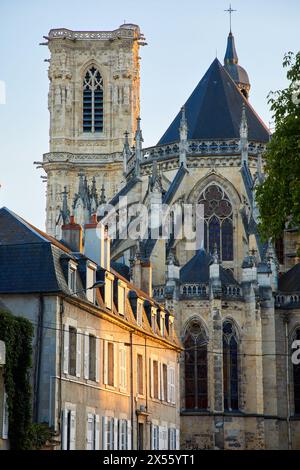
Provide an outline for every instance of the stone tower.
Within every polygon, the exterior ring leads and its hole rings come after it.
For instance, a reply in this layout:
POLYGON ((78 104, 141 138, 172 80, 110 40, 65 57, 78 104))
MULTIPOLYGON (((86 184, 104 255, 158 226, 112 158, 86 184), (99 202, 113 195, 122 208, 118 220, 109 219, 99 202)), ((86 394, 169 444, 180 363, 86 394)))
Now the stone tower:
POLYGON ((78 189, 79 174, 85 176, 89 186, 93 183, 99 193, 104 184, 107 199, 110 199, 119 188, 122 180, 122 152, 125 132, 128 132, 129 144, 132 145, 140 109, 140 81, 139 46, 146 44, 138 26, 133 24, 124 24, 114 31, 73 31, 66 29, 51 29, 44 45, 48 45, 51 55, 49 61, 49 85, 48 106, 50 114, 50 152, 43 155, 41 166, 47 174, 46 230, 52 236, 58 236, 63 202, 72 213, 72 205, 78 189))

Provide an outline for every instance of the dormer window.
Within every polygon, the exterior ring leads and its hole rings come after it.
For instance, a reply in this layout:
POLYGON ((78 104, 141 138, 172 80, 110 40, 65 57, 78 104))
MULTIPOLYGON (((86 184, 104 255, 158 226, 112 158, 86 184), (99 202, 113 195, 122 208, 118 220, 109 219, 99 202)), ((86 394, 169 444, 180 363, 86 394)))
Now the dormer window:
POLYGON ((125 315, 126 295, 126 284, 119 280, 118 283, 118 310, 119 314, 124 315, 125 315))
POLYGON ((154 307, 152 307, 151 310, 151 326, 154 334, 155 333, 157 332, 157 309, 154 307))
POLYGON ((160 314, 160 330, 161 336, 164 336, 165 334, 165 313, 161 311, 160 314))
POLYGON ((139 299, 137 299, 137 322, 138 326, 142 327, 142 321, 143 305, 141 300, 139 299))
POLYGON ((74 262, 70 261, 69 260, 68 273, 68 286, 70 290, 72 293, 76 293, 76 282, 77 266, 74 262))
POLYGON ((95 303, 95 288, 91 289, 91 287, 95 284, 96 280, 96 272, 97 268, 96 264, 93 263, 89 261, 87 262, 86 279, 86 292, 87 300, 93 303, 95 303))
POLYGON ((111 273, 107 272, 106 272, 105 276, 105 280, 104 299, 105 303, 107 308, 111 310, 112 310, 113 306, 113 283, 114 277, 111 273))

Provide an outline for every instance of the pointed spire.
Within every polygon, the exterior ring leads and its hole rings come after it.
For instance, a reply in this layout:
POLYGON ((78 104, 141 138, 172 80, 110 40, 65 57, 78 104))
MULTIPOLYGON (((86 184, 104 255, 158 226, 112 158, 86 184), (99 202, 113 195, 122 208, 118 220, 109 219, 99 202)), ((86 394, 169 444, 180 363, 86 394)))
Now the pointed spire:
POLYGON ((240 128, 240 148, 242 159, 242 165, 246 164, 247 166, 248 162, 248 126, 246 112, 245 103, 243 103, 242 108, 242 112, 240 128))
POLYGON ((127 163, 131 155, 131 149, 129 143, 129 135, 128 131, 125 131, 124 135, 125 137, 123 151, 123 173, 125 177, 127 173, 127 163))
POLYGON ((61 216, 63 221, 63 225, 64 225, 69 223, 70 213, 70 212, 68 208, 67 196, 68 196, 67 188, 68 187, 64 186, 64 190, 62 193, 63 199, 61 212, 61 216))
POLYGON ((105 188, 104 184, 102 184, 101 190, 100 199, 99 203, 101 204, 105 204, 106 203, 105 188))
POLYGON ((186 168, 187 164, 186 160, 187 140, 188 132, 188 128, 185 109, 184 105, 181 109, 181 117, 179 130, 180 138, 179 148, 180 154, 180 159, 179 163, 186 168))
POLYGON ((236 50, 234 37, 231 31, 230 30, 227 41, 227 46, 224 58, 224 65, 229 64, 238 64, 238 56, 236 50))
POLYGON ((140 123, 142 118, 138 117, 137 120, 137 127, 135 135, 135 144, 136 142, 135 149, 135 156, 136 160, 135 165, 135 173, 138 178, 140 175, 140 165, 142 158, 142 148, 143 138, 140 123))
POLYGON ((262 160, 262 156, 260 152, 257 157, 257 179, 259 184, 262 184, 264 182, 265 176, 263 170, 262 160))

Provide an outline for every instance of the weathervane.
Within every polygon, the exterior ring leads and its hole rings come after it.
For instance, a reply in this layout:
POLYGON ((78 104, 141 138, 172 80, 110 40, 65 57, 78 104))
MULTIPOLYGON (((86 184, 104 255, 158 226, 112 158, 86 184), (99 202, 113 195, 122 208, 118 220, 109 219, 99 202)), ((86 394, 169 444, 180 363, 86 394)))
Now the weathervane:
POLYGON ((230 3, 229 9, 225 10, 224 11, 229 13, 230 21, 230 34, 231 32, 231 25, 232 17, 232 13, 238 11, 231 8, 231 4, 230 3))

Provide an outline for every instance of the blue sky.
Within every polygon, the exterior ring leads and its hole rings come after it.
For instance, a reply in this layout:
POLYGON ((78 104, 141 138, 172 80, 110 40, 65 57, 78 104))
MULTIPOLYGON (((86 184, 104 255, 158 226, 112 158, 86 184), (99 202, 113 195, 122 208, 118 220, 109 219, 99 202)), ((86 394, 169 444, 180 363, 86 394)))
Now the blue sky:
MULTIPOLYGON (((230 4, 225 0, 204 1, 200 0, 112 0, 108 2, 100 0, 0 0, 0 79, 6 83, 6 105, 0 105, 0 206, 5 205, 39 227, 44 229, 45 211, 45 186, 40 177, 43 173, 34 167, 33 161, 41 161, 43 153, 48 151, 49 117, 47 107, 48 82, 47 75, 48 64, 43 61, 49 57, 47 48, 38 45, 51 28, 60 27, 82 30, 113 30, 125 21, 139 24, 149 45, 141 49, 141 113, 145 147, 156 143, 216 56, 223 62, 229 26, 228 16, 224 11, 230 4)), ((299 50, 300 0, 250 0, 232 0, 232 7, 238 10, 233 16, 233 31, 240 63, 248 72, 252 86, 250 101, 266 124, 271 120, 266 97, 269 91, 279 89, 286 85, 285 74, 281 66, 284 53, 290 50, 299 50)))

